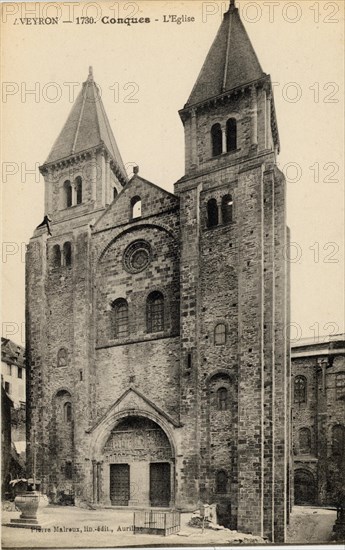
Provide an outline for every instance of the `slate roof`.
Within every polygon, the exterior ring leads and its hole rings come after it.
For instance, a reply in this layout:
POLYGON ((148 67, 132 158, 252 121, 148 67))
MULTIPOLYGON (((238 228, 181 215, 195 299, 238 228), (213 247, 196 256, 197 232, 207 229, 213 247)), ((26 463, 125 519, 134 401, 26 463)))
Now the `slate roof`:
POLYGON ((119 150, 108 119, 99 93, 99 89, 93 78, 91 66, 88 79, 84 82, 65 124, 53 146, 45 164, 51 163, 82 152, 90 149, 104 143, 113 159, 127 180, 126 171, 119 150))
POLYGON ((247 33, 241 21, 238 10, 232 1, 230 7, 225 14, 221 25, 209 52, 185 107, 191 106, 233 89, 257 80, 265 76, 247 33))
POLYGON ((1 360, 8 364, 15 364, 20 367, 25 368, 25 350, 23 347, 16 344, 8 338, 1 337, 1 360))

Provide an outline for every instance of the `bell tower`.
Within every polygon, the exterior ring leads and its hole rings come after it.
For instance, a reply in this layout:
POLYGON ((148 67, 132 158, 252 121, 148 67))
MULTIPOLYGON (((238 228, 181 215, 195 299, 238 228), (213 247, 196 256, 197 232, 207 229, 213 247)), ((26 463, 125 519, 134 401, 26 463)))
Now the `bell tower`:
POLYGON ((185 130, 185 176, 175 184, 175 192, 180 196, 181 251, 181 423, 195 422, 196 426, 186 444, 186 469, 197 473, 186 486, 192 495, 197 477, 200 501, 217 502, 232 528, 265 536, 275 542, 284 542, 288 516, 290 444, 289 416, 290 370, 287 326, 289 322, 288 269, 286 258, 288 235, 286 224, 285 179, 275 163, 280 145, 270 76, 263 71, 235 4, 232 0, 186 104, 179 113, 185 130))
MULTIPOLYGON (((65 484, 67 489, 73 491, 73 480, 83 483, 84 465, 79 453, 85 444, 84 434, 90 418, 93 382, 95 377, 92 343, 94 337, 92 324, 93 302, 91 236, 93 223, 106 209, 127 182, 126 172, 90 67, 88 76, 46 161, 40 168, 45 182, 45 214, 51 222, 49 235, 44 224, 37 227, 28 245, 26 257, 26 336, 28 371, 28 466, 30 473, 40 480, 42 491, 49 491, 53 487, 65 484), (77 424, 81 431, 74 429, 77 424)), ((76 493, 77 502, 81 493, 76 493)))
POLYGON ((45 180, 45 213, 53 218, 53 222, 59 222, 73 217, 77 214, 100 210, 110 204, 127 181, 126 171, 115 139, 102 103, 99 87, 94 81, 92 67, 90 67, 87 80, 83 83, 82 88, 62 129, 46 161, 40 168, 45 180))

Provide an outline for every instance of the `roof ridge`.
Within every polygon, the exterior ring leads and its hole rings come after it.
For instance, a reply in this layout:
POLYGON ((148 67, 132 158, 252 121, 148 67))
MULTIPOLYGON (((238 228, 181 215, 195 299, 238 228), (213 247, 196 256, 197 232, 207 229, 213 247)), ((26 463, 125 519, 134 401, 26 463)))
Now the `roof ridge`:
MULTIPOLYGON (((74 140, 72 145, 71 154, 74 154, 78 136, 82 117, 84 110, 86 98, 86 94, 83 94, 83 98, 82 105, 80 111, 78 123, 76 129, 74 140)), ((84 88, 86 89, 88 85, 88 81, 87 81, 83 83, 83 86, 81 91, 82 93, 84 88)))
POLYGON ((230 45, 231 32, 232 24, 232 10, 230 11, 229 9, 229 22, 228 29, 227 42, 226 55, 224 67, 224 74, 223 79, 222 92, 224 92, 226 88, 227 75, 227 71, 229 59, 230 45))
POLYGON ((83 84, 62 128, 52 147, 48 156, 42 166, 55 163, 85 151, 93 149, 101 145, 106 147, 110 158, 115 163, 120 179, 122 174, 123 179, 127 180, 126 170, 114 135, 102 101, 101 94, 98 86, 93 78, 92 69, 90 66, 88 78, 83 84))
POLYGON ((208 52, 186 104, 184 108, 192 107, 207 100, 212 97, 216 97, 234 88, 245 86, 248 82, 257 80, 265 74, 262 69, 245 27, 241 20, 238 9, 232 1, 229 9, 224 15, 222 22, 208 52))

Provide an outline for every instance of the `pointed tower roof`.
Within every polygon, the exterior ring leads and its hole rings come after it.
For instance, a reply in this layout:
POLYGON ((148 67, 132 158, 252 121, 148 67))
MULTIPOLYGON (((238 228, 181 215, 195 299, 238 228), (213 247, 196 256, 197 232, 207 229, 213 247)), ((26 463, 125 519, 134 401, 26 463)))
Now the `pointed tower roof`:
POLYGON ((238 10, 235 6, 234 0, 231 0, 229 9, 225 14, 221 25, 209 52, 185 107, 188 107, 207 100, 228 91, 259 79, 265 75, 261 67, 248 35, 241 21, 238 10))
POLYGON ((127 179, 125 168, 114 136, 102 102, 98 86, 94 81, 93 76, 92 67, 90 67, 87 80, 83 83, 82 88, 62 129, 57 139, 54 144, 45 164, 52 163, 93 148, 99 145, 103 145, 107 148, 108 152, 126 179, 127 179))

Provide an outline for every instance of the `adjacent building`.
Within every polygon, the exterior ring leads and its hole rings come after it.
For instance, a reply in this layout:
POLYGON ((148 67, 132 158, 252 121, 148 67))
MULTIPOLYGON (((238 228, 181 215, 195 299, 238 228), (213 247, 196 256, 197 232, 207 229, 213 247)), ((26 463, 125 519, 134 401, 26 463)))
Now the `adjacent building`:
POLYGON ((185 174, 170 193, 139 175, 137 167, 129 180, 91 71, 45 163, 40 168, 45 180, 45 213, 51 219, 50 234, 45 226, 36 228, 26 254, 26 284, 29 447, 30 470, 41 479, 45 492, 65 491, 74 494, 76 503, 89 502, 96 506, 137 507, 171 507, 192 511, 202 502, 217 502, 229 527, 266 536, 277 543, 284 540, 289 507, 290 447, 290 378, 289 343, 286 333, 289 317, 288 269, 284 253, 289 239, 286 225, 285 178, 276 165, 280 145, 270 77, 262 69, 232 0, 186 105, 179 112, 185 130, 185 174))
POLYGON ((2 432, 2 495, 4 499, 11 493, 9 484, 10 480, 18 477, 22 477, 25 473, 26 429, 26 372, 25 351, 23 347, 18 345, 9 339, 1 337, 1 350, 2 414, 1 418, 2 432))
POLYGON ((10 397, 13 402, 15 407, 19 407, 25 405, 26 399, 26 373, 25 350, 22 346, 18 345, 9 339, 2 337, 1 340, 1 368, 2 384, 6 392, 10 397))
POLYGON ((345 334, 341 334, 328 337, 302 339, 292 347, 292 382, 293 394, 292 417, 294 468, 294 504, 334 504, 341 491, 345 496, 345 334))

